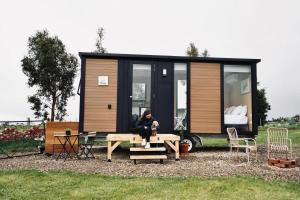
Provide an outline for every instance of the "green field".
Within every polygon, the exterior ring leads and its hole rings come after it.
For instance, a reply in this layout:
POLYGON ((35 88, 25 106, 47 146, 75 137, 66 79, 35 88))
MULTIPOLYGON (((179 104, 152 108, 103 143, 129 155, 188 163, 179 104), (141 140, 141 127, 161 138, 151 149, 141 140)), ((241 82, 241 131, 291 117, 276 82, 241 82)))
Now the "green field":
MULTIPOLYGON (((228 146, 228 143, 226 138, 214 138, 204 137, 203 140, 203 146, 206 147, 206 146, 210 147, 223 147, 228 146)), ((300 145, 300 129, 290 129, 289 132, 289 137, 292 141, 293 145, 300 145)), ((263 130, 259 130, 259 132, 257 138, 256 137, 257 144, 267 144, 267 130, 265 129, 261 129, 263 130)))
POLYGON ((39 142, 32 139, 18 139, 20 140, 12 141, 0 141, 0 145, 3 150, 8 153, 22 152, 26 152, 35 151, 37 150, 38 143, 39 142))
POLYGON ((129 200, 139 199, 228 199, 232 200, 237 199, 295 199, 300 199, 300 183, 280 181, 266 181, 260 178, 252 177, 225 177, 203 178, 189 177, 191 178, 175 177, 113 177, 90 174, 81 174, 69 172, 48 172, 24 171, 0 171, 0 199, 95 199, 131 199, 129 200))
MULTIPOLYGON (((289 137, 292 141, 293 144, 300 145, 300 129, 289 129, 289 137)), ((267 133, 266 129, 262 129, 261 131, 260 129, 257 139, 257 143, 260 144, 266 144, 267 142, 267 133)))

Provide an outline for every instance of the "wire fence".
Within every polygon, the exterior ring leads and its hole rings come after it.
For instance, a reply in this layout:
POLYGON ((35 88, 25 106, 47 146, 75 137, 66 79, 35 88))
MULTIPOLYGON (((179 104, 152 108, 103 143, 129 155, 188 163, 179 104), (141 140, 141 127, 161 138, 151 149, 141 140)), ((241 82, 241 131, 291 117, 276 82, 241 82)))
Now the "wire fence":
POLYGON ((0 121, 0 159, 6 158, 10 158, 20 156, 24 156, 36 154, 43 152, 43 140, 45 137, 45 122, 42 120, 28 120, 26 121, 0 121))

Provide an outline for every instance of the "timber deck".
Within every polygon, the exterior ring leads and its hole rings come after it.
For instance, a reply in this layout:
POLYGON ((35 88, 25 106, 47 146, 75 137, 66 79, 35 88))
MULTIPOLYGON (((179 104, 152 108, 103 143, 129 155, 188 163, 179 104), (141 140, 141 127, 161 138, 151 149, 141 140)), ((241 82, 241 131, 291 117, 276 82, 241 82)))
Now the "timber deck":
MULTIPOLYGON (((129 141, 130 143, 137 144, 142 142, 142 138, 140 135, 136 134, 108 134, 106 138, 107 142, 107 159, 110 163, 112 159, 112 153, 116 147, 122 143, 122 142, 129 141)), ((150 139, 150 143, 160 143, 168 145, 170 148, 174 150, 176 160, 179 160, 179 145, 180 137, 176 135, 172 134, 164 134, 160 133, 162 134, 158 134, 155 136, 151 136, 150 139)), ((139 150, 141 149, 137 149, 135 150, 139 150)))

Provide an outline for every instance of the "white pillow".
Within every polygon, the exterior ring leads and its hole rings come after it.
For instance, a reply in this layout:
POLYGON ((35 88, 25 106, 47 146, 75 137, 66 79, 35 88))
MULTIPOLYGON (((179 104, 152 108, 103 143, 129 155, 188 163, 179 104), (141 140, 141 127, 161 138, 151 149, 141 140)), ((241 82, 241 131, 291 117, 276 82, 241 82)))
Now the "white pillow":
POLYGON ((241 116, 246 116, 247 112, 247 106, 245 105, 244 107, 243 105, 240 113, 241 116))
POLYGON ((238 106, 236 107, 235 107, 233 111, 232 110, 231 115, 240 115, 240 114, 242 110, 242 106, 238 106))
POLYGON ((233 109, 236 107, 232 106, 230 107, 229 107, 226 113, 224 113, 230 115, 233 110, 233 109))
POLYGON ((224 114, 227 114, 229 108, 227 108, 224 110, 224 114))

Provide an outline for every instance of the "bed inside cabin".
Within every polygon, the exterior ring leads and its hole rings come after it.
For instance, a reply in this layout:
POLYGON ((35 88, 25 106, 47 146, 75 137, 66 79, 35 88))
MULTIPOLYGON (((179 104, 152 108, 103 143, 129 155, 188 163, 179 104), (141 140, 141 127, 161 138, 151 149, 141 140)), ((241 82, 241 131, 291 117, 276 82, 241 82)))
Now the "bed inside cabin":
POLYGON ((225 128, 228 127, 235 127, 241 130, 246 131, 252 131, 252 110, 251 75, 251 66, 245 65, 244 66, 240 65, 224 65, 224 124, 225 128))

